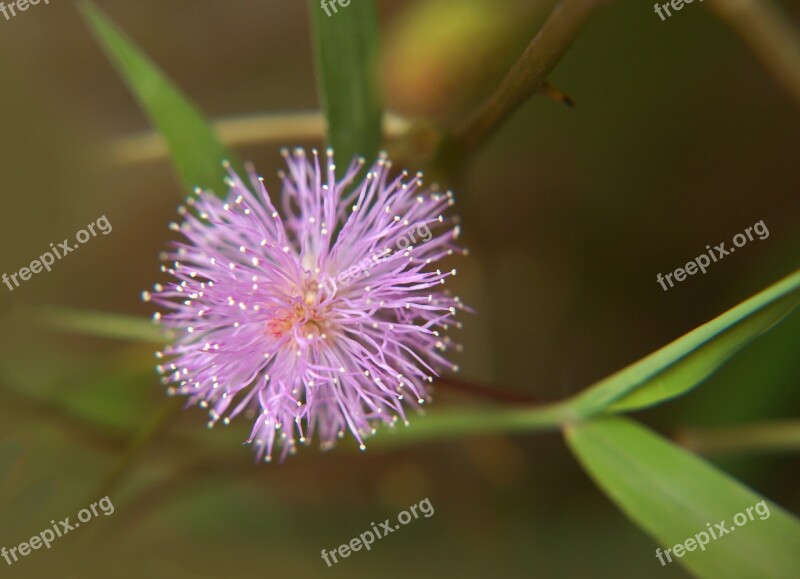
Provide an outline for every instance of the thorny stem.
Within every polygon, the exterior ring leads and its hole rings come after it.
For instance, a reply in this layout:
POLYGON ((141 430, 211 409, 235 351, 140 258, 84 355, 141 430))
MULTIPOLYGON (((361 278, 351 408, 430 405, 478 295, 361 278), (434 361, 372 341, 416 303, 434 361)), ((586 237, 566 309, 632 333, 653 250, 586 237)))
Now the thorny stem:
POLYGON ((775 3, 770 0, 709 0, 710 8, 737 32, 747 43, 773 75, 800 105, 800 37, 775 3))
POLYGON ((449 167, 461 161, 480 146, 493 131, 530 97, 546 86, 546 77, 557 65, 596 11, 612 0, 560 0, 540 30, 493 94, 481 108, 443 140, 436 164, 443 167, 449 167))

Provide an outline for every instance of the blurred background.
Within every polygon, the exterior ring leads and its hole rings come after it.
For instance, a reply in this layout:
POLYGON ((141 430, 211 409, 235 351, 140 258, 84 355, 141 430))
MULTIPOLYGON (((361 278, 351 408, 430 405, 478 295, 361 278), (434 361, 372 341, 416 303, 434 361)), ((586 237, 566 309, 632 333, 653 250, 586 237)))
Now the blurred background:
MULTIPOLYGON (((540 96, 532 99, 485 146, 456 181, 456 197, 469 258, 460 260, 454 289, 478 314, 463 317, 460 379, 545 400, 560 400, 675 339, 793 271, 800 265, 800 117, 796 104, 733 31, 697 2, 663 23, 647 3, 623 0, 600 12, 549 79, 577 103, 572 109, 540 96), (665 293, 655 280, 762 219, 770 233, 665 293)), ((311 446, 283 464, 253 465, 246 420, 207 432, 205 412, 195 408, 175 416, 170 428, 144 449, 109 494, 117 510, 9 567, 0 561, 3 576, 112 577, 600 577, 687 576, 676 564, 663 568, 656 562, 655 543, 625 519, 576 464, 558 433, 485 437, 355 452, 351 441, 326 454, 311 446), (427 497, 436 511, 328 569, 320 555, 427 497)), ((0 447, 15 466, 0 488, 0 546, 12 547, 95 501, 133 435, 162 411, 165 396, 153 368, 155 346, 61 334, 33 323, 27 313, 52 304, 150 317, 139 292, 162 280, 157 255, 173 235, 167 228, 182 197, 168 160, 120 161, 115 142, 150 130, 147 120, 69 2, 50 2, 0 22, 0 272, 12 273, 105 214, 114 232, 99 236, 15 290, 0 287, 0 447)), ((318 109, 306 4, 296 0, 96 2, 213 119, 318 109)), ((487 97, 536 32, 553 2, 533 0, 380 0, 385 98, 390 111, 406 118, 448 124, 457 121, 487 97)), ((684 398, 636 416, 669 437, 698 428, 797 416, 800 406, 800 316, 796 315, 746 349, 707 383, 684 398)), ((795 455, 710 455, 716 464, 794 513, 800 513, 800 462, 795 455)), ((280 145, 320 146, 315 139, 238 147, 277 193, 280 145)), ((436 408, 496 403, 444 385, 434 391, 436 408)), ((800 6, 786 2, 784 7, 798 25, 800 6)))

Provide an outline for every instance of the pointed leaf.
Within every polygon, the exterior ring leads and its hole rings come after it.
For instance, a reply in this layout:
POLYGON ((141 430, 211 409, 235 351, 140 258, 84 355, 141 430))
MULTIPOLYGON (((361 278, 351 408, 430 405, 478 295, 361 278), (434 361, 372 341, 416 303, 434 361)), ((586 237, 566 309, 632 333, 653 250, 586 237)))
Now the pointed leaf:
POLYGON ((334 2, 325 4, 330 16, 317 0, 309 0, 313 30, 318 91, 322 107, 328 123, 328 143, 334 148, 341 172, 355 155, 359 155, 369 159, 375 156, 380 146, 381 136, 382 107, 379 88, 379 39, 377 15, 374 0, 357 0, 344 7, 339 6, 334 2))
POLYGON ((628 367, 601 381, 575 397, 571 403, 580 415, 589 415, 604 411, 625 411, 648 407, 683 394, 699 384, 712 374, 740 349, 789 315, 800 302, 800 272, 796 272, 732 309, 628 367))
POLYGON ((423 420, 415 420, 409 431, 402 431, 379 442, 387 445, 493 432, 508 433, 556 428, 560 424, 587 418, 608 412, 619 412, 650 406, 684 393, 702 382, 739 350, 759 335, 767 331, 791 312, 800 301, 800 271, 781 281, 717 318, 566 401, 536 407, 435 412, 423 420))
MULTIPOLYGON (((748 488, 711 465, 628 419, 609 417, 565 427, 566 440, 579 461, 595 481, 631 520, 653 537, 662 551, 693 538, 695 546, 679 558, 673 553, 669 556, 699 577, 714 579, 725 577, 730 579, 760 577, 795 578, 800 567, 800 521, 770 501, 751 510, 754 519, 747 518, 746 509, 765 500, 748 488), (736 529, 714 539, 710 537, 702 550, 698 548, 696 535, 720 523, 726 528, 736 529), (738 525, 742 520, 738 513, 743 513, 748 522, 738 525)), ((660 572, 662 565, 653 551, 653 576, 660 572)), ((670 564, 663 555, 664 565, 670 564)))
POLYGON ((99 43, 145 111, 165 139, 185 190, 189 193, 197 187, 205 189, 222 190, 226 173, 222 166, 224 160, 234 161, 232 155, 221 143, 208 123, 197 109, 156 65, 118 28, 97 8, 90 2, 81 3, 82 13, 99 43))

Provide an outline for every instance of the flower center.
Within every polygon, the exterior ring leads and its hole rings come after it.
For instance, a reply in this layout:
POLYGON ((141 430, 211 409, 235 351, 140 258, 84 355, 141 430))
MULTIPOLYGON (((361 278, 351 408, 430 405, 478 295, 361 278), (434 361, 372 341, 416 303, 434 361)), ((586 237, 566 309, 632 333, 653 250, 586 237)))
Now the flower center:
POLYGON ((301 303, 295 303, 288 307, 277 310, 274 316, 269 319, 266 324, 267 332, 277 339, 280 338, 302 320, 306 315, 305 309, 301 303))
POLYGON ((316 281, 308 280, 295 298, 284 307, 276 309, 273 316, 266 323, 266 332, 277 339, 283 337, 288 332, 297 329, 300 335, 307 339, 319 338, 324 333, 327 326, 318 303, 318 285, 316 281))

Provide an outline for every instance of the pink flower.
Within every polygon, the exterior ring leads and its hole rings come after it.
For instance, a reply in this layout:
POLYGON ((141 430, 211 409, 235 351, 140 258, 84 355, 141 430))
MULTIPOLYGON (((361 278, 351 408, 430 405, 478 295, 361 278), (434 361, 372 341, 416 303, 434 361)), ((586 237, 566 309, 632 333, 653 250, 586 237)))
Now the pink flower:
POLYGON ((382 155, 360 182, 353 183, 363 167, 363 160, 353 160, 343 180, 336 182, 332 150, 322 166, 316 150, 310 159, 300 150, 285 154, 289 174, 283 174, 282 215, 273 206, 262 180, 249 170, 251 190, 231 169, 226 200, 202 190, 180 210, 184 222, 171 225, 186 237, 164 256, 167 270, 176 280, 143 296, 170 310, 156 316, 179 337, 158 356, 172 359, 158 366, 171 393, 187 396, 190 403, 210 408, 210 427, 221 419, 226 423, 245 410, 256 419, 250 438, 259 459, 270 460, 277 441, 282 459, 316 434, 326 450, 349 429, 364 450, 363 438, 374 433, 377 423, 394 424, 399 418, 406 422, 406 406, 417 407, 430 399, 426 387, 441 369, 457 370, 444 356, 455 346, 445 335, 462 303, 441 290, 446 278, 457 272, 435 270, 434 262, 454 253, 467 253, 454 244, 460 228, 442 213, 453 203, 452 194, 422 187, 421 175, 389 178, 391 163, 382 155))

